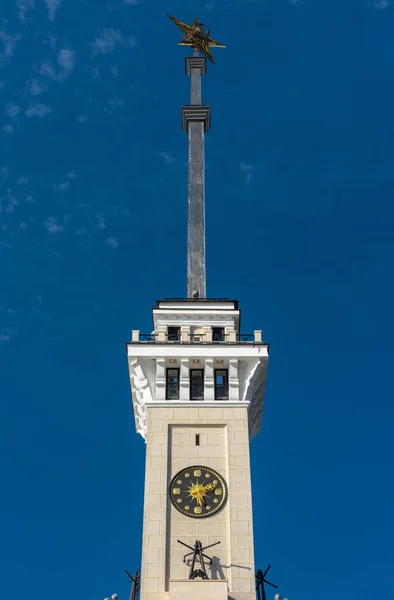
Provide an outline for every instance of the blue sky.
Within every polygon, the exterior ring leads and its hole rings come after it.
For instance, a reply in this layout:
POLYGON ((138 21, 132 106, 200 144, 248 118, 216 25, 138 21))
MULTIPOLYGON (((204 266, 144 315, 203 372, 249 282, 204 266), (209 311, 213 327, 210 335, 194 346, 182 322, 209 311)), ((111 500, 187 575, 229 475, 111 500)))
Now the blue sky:
POLYGON ((203 84, 203 101, 212 105, 212 129, 206 137, 207 269, 209 296, 239 298, 244 332, 262 328, 271 350, 262 434, 252 442, 256 567, 272 563, 271 578, 289 600, 391 597, 393 560, 393 395, 394 121, 393 46, 394 8, 390 0, 216 0, 190 3, 152 0, 2 0, 0 12, 0 248, 1 492, 0 507, 2 598, 99 600, 117 591, 121 600, 129 598, 123 570, 139 568, 145 443, 134 431, 125 350, 133 328, 151 332, 151 309, 156 298, 184 296, 186 285, 187 138, 180 128, 180 106, 189 100, 189 79, 183 74, 186 49, 178 47, 179 30, 164 16, 168 12, 189 23, 198 15, 228 49, 215 51, 217 66, 209 65, 203 84))

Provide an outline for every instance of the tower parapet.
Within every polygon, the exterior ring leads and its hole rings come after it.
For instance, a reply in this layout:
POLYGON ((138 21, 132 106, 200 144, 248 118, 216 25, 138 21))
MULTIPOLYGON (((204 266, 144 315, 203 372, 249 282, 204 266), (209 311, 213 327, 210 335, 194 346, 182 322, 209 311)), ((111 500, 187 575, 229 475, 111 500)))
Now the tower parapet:
POLYGON ((146 411, 149 404, 157 406, 161 403, 182 406, 200 405, 207 408, 212 402, 216 406, 223 401, 227 407, 232 403, 243 402, 248 409, 249 421, 248 426, 250 439, 260 431, 269 347, 262 339, 262 331, 258 329, 246 334, 240 332, 240 312, 237 301, 225 299, 167 299, 156 302, 153 312, 153 330, 149 335, 133 329, 131 342, 127 344, 127 351, 136 429, 146 440, 147 428, 146 411), (193 377, 193 370, 201 370, 200 374, 193 377))

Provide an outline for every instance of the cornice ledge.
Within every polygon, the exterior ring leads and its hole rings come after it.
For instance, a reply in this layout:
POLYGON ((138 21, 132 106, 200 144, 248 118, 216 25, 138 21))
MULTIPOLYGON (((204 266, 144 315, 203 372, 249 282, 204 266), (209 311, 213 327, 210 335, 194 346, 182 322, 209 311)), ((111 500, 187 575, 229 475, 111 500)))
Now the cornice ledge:
POLYGON ((245 400, 239 400, 235 401, 231 400, 227 401, 219 401, 215 400, 209 401, 198 401, 182 400, 178 401, 174 400, 158 401, 152 400, 144 402, 146 407, 170 408, 171 407, 194 408, 196 407, 201 408, 224 407, 232 407, 230 408, 238 407, 242 408, 249 407, 250 402, 245 400))

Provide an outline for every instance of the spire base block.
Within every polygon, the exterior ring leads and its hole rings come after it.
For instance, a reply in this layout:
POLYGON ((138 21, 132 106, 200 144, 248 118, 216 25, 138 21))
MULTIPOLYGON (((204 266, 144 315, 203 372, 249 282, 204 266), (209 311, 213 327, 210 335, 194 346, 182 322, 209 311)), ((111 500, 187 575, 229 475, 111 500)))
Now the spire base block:
POLYGON ((204 133, 210 130, 211 123, 210 116, 211 107, 208 105, 182 105, 182 130, 189 134, 189 124, 191 123, 200 122, 204 124, 204 133))
POLYGON ((200 75, 206 75, 206 58, 204 57, 196 56, 192 56, 190 57, 186 57, 185 60, 185 71, 186 75, 191 75, 191 70, 194 69, 200 69, 201 71, 200 75))

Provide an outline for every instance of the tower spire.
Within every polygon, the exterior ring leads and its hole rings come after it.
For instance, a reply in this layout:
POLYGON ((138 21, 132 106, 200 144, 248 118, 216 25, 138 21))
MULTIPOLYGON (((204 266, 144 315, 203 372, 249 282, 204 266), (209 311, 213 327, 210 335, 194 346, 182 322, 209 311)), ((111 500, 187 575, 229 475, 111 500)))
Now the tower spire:
POLYGON ((187 248, 187 298, 206 298, 205 219, 205 171, 204 138, 205 134, 210 128, 210 106, 201 104, 201 77, 206 74, 206 57, 214 64, 214 61, 209 46, 224 47, 223 45, 209 37, 209 28, 196 18, 191 26, 185 24, 169 15, 167 16, 183 31, 184 35, 178 44, 193 47, 193 56, 185 58, 185 72, 191 79, 191 95, 190 104, 182 106, 182 129, 188 134, 188 225, 187 248), (199 56, 199 52, 203 52, 204 56, 199 56))
POLYGON ((198 57, 198 51, 194 50, 194 56, 186 58, 186 73, 191 79, 191 104, 182 106, 182 128, 188 135, 188 224, 187 247, 187 298, 206 298, 206 271, 205 248, 205 164, 204 139, 205 133, 210 127, 210 107, 201 104, 201 76, 206 74, 206 57, 198 57))

